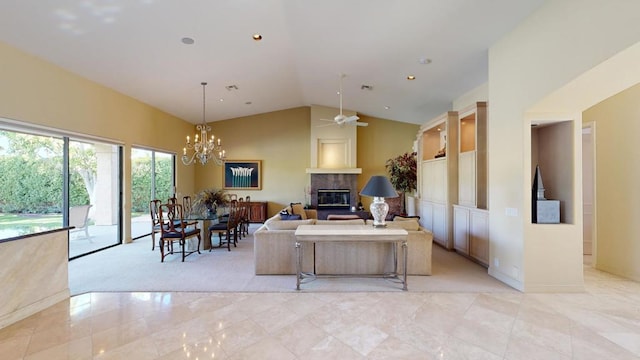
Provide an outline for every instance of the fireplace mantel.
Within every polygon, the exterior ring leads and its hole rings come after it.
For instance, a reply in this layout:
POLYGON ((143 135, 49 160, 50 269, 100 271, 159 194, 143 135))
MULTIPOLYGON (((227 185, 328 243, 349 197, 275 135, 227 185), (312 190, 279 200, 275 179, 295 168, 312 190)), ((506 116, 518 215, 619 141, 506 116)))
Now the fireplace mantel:
POLYGON ((362 173, 362 169, 360 168, 307 168, 305 173, 312 174, 360 174, 362 173))

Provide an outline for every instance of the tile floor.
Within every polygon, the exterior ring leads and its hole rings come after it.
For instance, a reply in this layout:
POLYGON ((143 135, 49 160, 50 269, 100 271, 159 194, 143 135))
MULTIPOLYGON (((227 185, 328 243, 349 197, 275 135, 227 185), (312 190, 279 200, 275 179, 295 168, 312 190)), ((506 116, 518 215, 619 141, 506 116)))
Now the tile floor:
POLYGON ((90 293, 76 296, 0 331, 0 359, 280 359, 599 359, 640 359, 640 284, 585 267, 586 292, 574 294, 524 294, 517 292, 486 293, 372 292, 363 293, 311 292, 292 293, 230 292, 204 293, 187 292, 139 293, 90 293))

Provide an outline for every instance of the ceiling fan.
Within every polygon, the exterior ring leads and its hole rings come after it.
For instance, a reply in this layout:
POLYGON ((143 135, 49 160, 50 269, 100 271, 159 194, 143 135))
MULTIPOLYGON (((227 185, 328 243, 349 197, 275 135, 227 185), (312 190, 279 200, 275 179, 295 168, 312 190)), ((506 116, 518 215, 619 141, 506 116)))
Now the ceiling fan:
POLYGON ((358 126, 368 126, 368 123, 358 121, 359 117, 356 115, 350 116, 346 116, 343 114, 342 101, 342 80, 346 75, 341 73, 339 74, 340 80, 340 85, 338 95, 339 93, 340 105, 340 113, 335 116, 333 120, 325 119, 321 119, 319 120, 332 122, 332 124, 321 125, 319 126, 324 126, 337 125, 342 126, 345 124, 354 124, 358 126))

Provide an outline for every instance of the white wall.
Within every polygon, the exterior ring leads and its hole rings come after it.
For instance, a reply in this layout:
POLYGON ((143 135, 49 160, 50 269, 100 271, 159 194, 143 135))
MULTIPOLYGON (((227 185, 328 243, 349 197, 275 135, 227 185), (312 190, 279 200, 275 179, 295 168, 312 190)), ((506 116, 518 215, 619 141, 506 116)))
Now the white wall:
MULTIPOLYGON (((591 74, 587 71, 640 41, 640 24, 636 15, 640 12, 640 2, 619 0, 604 2, 596 0, 554 0, 547 2, 535 13, 490 49, 489 54, 489 164, 489 194, 491 255, 490 274, 519 289, 526 291, 577 291, 583 288, 582 272, 581 161, 574 161, 574 223, 558 225, 531 225, 530 218, 531 141, 530 127, 531 121, 551 121, 568 120, 581 125, 581 113, 588 105, 603 99, 606 91, 591 96, 587 90, 576 87, 562 94, 567 98, 582 99, 560 102, 554 92, 591 74)), ((580 126, 574 126, 574 157, 581 155, 580 126)), ((589 90, 615 87, 587 81, 589 90)), ((610 82, 605 76, 600 81, 610 82)))
POLYGON ((452 111, 460 111, 465 109, 468 107, 473 105, 478 102, 483 102, 487 101, 488 97, 488 83, 484 83, 459 97, 453 101, 452 107, 452 111))

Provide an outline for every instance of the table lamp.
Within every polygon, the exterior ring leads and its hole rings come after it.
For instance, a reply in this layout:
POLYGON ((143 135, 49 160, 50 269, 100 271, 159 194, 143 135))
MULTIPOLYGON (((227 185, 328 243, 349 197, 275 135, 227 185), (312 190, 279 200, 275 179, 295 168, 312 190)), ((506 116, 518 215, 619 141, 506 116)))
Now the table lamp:
POLYGON ((360 193, 360 195, 369 196, 373 197, 373 201, 370 206, 371 213, 374 219, 373 226, 376 227, 386 227, 385 219, 387 215, 389 208, 388 204, 385 202, 384 198, 398 197, 399 196, 386 176, 375 175, 371 177, 368 182, 360 193))

